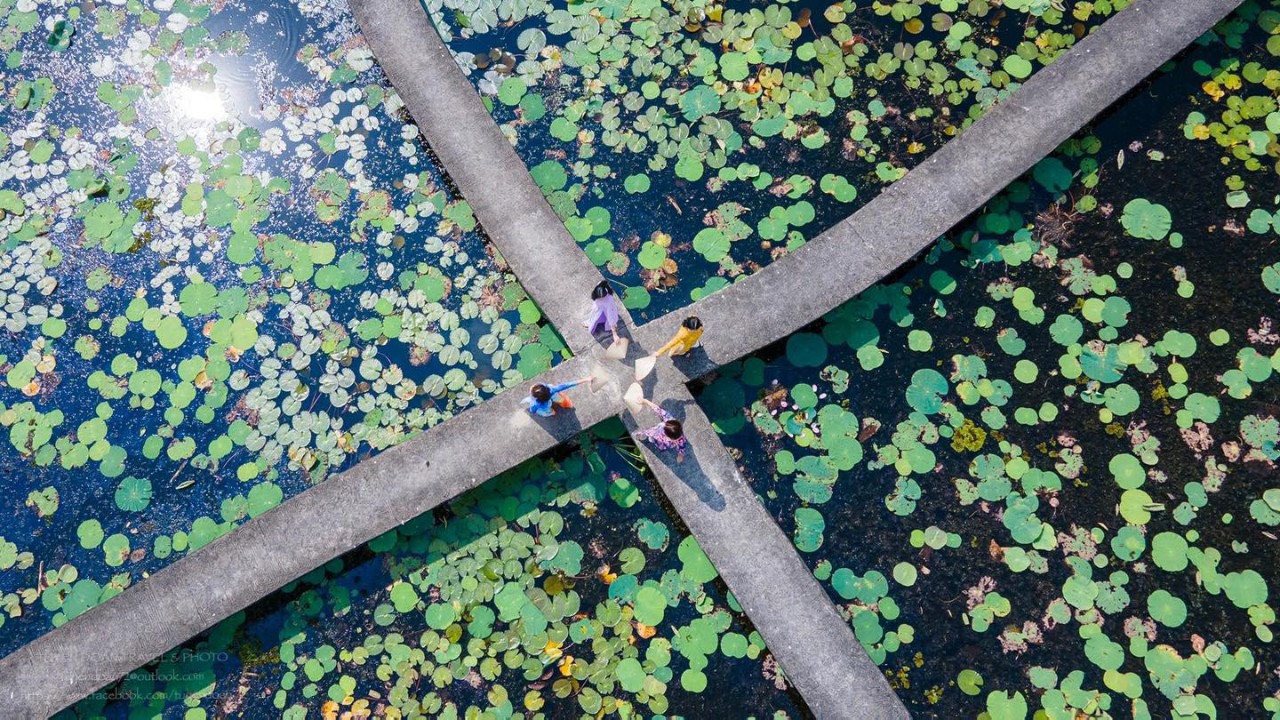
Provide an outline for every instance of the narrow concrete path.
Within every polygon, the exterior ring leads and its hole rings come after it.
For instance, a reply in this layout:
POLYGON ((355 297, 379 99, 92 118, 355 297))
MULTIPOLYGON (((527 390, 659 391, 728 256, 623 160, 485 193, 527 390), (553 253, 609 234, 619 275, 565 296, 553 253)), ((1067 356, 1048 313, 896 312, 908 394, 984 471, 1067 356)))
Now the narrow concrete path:
MULTIPOLYGON (((0 660, 0 719, 45 718, 148 662, 309 571, 426 512, 519 463, 576 437, 578 433, 623 411, 619 386, 574 393, 575 413, 535 419, 519 404, 525 394, 515 388, 304 492, 126 590, 123 594, 50 632, 0 660)), ((541 377, 548 383, 588 375, 587 358, 574 358, 541 377)))
POLYGON ((483 104, 469 79, 462 74, 419 0, 350 0, 351 8, 377 60, 409 110, 431 148, 474 211, 484 232, 493 240, 513 272, 575 354, 583 354, 594 344, 586 333, 572 333, 568 329, 581 326, 591 308, 590 291, 603 278, 570 235, 483 104))
POLYGON ((670 336, 694 307, 708 329, 703 341, 706 352, 679 365, 691 380, 791 333, 818 318, 904 264, 1018 178, 1240 4, 1241 0, 1137 0, 1047 67, 1041 69, 1009 97, 854 214, 793 253, 770 264, 744 282, 735 283, 688 308, 668 314, 645 325, 657 334, 670 336))
MULTIPOLYGON (((567 417, 547 426, 533 421, 518 407, 523 392, 510 391, 295 497, 0 661, 0 705, 8 718, 42 718, 64 708, 314 568, 605 419, 625 412, 617 385, 577 401, 576 423, 567 417)), ((658 347, 686 315, 697 314, 707 322, 706 351, 680 361, 669 371, 693 379, 781 338, 839 305, 906 261, 978 207, 1236 6, 1240 0, 1139 0, 1031 80, 962 135, 843 223, 744 281, 636 330, 637 346, 658 347)), ((503 209, 529 201, 532 180, 513 173, 488 174, 488 168, 520 165, 505 138, 479 143, 460 131, 482 106, 459 72, 418 79, 412 64, 397 64, 404 53, 447 52, 436 39, 435 50, 421 42, 436 35, 415 0, 352 0, 364 30, 381 25, 419 29, 416 41, 393 28, 371 37, 378 58, 407 100, 432 107, 455 127, 436 149, 464 193, 502 179, 492 211, 469 197, 479 216, 495 212, 502 236, 526 238, 506 258, 532 295, 554 298, 564 277, 591 277, 583 256, 546 250, 531 229, 547 227, 555 215, 544 203, 515 211, 503 209)), ((593 347, 584 334, 572 332, 589 308, 587 289, 543 309, 576 351, 593 347)), ((590 373, 597 360, 581 355, 535 380, 553 382, 590 373)), ((733 567, 720 548, 712 560, 733 567)), ((772 611, 768 605, 753 605, 755 615, 772 611)), ((788 573, 782 560, 775 572, 788 573)))
MULTIPOLYGON (((662 405, 680 404, 694 451, 692 462, 672 467, 645 453, 669 500, 712 560, 791 681, 818 718, 907 718, 909 714, 797 553, 736 470, 735 463, 682 382, 668 382, 649 394, 662 405)), ((578 353, 598 345, 574 315, 602 276, 555 216, 438 36, 416 0, 353 0, 353 7, 374 52, 434 151, 441 157, 497 249, 508 259, 537 259, 534 281, 552 273, 554 282, 525 282, 526 291, 545 311, 558 310, 557 328, 578 353), (470 101, 452 97, 457 92, 469 96, 470 101), (495 165, 508 155, 512 161, 495 165)), ((618 386, 626 388, 632 377, 631 366, 597 357, 593 371, 611 374, 618 386)), ((675 376, 667 362, 661 376, 675 376)), ((627 415, 629 425, 647 420, 627 415)), ((517 269, 522 282, 529 275, 517 269)), ((631 361, 642 352, 637 345, 631 361)))
MULTIPOLYGON (((680 377, 663 360, 652 394, 656 402, 682 422, 691 449, 679 464, 673 452, 656 451, 640 442, 646 461, 668 499, 699 542, 793 684, 816 717, 858 720, 887 720, 911 717, 888 684, 882 671, 872 662, 788 538, 778 527, 739 472, 735 462, 680 377)), ((648 408, 623 417, 632 432, 657 424, 657 415, 648 408)))

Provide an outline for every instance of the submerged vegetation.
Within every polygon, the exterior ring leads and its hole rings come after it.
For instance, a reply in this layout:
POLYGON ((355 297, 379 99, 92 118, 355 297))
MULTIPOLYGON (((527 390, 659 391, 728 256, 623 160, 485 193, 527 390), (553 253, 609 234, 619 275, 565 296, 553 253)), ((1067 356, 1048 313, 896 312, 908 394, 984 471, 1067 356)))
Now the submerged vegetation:
POLYGON ((354 462, 550 366, 564 346, 511 276, 491 260, 467 203, 451 194, 344 9, 276 2, 214 5, 181 1, 90 4, 0 0, 0 47, 7 59, 0 116, 0 322, 7 332, 0 346, 0 496, 8 517, 0 536, 0 655, 121 592, 130 583, 354 462))
POLYGON ((572 2, 540 0, 428 0, 427 4, 464 70, 468 71, 568 229, 598 266, 627 286, 624 301, 638 317, 654 317, 714 292, 819 234, 891 183, 1106 18, 1128 5, 1128 0, 1083 2, 952 0, 719 3, 705 0, 572 2))
POLYGON ((756 489, 912 711, 919 717, 1051 718, 1116 717, 1280 717, 1280 657, 1275 648, 1279 508, 1276 465, 1280 458, 1280 337, 1274 328, 1280 292, 1280 108, 1280 3, 1248 3, 1198 48, 1091 131, 1069 141, 893 281, 882 282, 773 349, 727 367, 701 390, 700 401, 741 460, 756 489))
MULTIPOLYGON (((1274 650, 1279 485, 1280 267, 1280 0, 1251 0, 1140 93, 1039 164, 914 264, 781 343, 708 377, 698 396, 761 496, 904 701, 920 718, 1280 717, 1280 657, 1274 650)), ((0 80, 0 325, 1 496, 12 518, 0 538, 0 654, 6 654, 322 479, 548 367, 568 351, 481 237, 468 204, 451 192, 340 2, 86 3, 0 0, 7 76, 0 80)), ((883 0, 815 2, 428 0, 428 10, 568 229, 641 319, 684 305, 745 276, 843 218, 1126 4, 1127 0, 883 0)), ((62 715, 66 717, 805 717, 807 712, 694 539, 667 512, 621 427, 612 421, 333 561, 62 715)))
POLYGON ((740 609, 719 587, 716 571, 695 540, 664 512, 623 427, 615 419, 582 436, 577 447, 530 461, 450 503, 371 542, 366 548, 334 561, 115 686, 107 696, 135 698, 129 702, 90 698, 61 717, 82 719, 147 714, 204 718, 217 715, 344 718, 685 716, 692 717, 805 717, 756 631, 745 625, 740 609))

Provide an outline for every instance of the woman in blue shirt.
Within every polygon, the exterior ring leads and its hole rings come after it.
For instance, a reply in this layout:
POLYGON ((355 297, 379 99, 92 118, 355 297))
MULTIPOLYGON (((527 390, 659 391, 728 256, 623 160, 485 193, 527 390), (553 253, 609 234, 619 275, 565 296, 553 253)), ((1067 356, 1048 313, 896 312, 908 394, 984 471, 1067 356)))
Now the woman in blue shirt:
POLYGON ((530 412, 543 417, 550 417, 554 415, 556 407, 569 409, 573 407, 572 402, 562 393, 578 385, 589 382, 594 379, 593 375, 581 379, 562 384, 548 386, 540 383, 532 386, 530 392, 530 396, 523 399, 523 403, 527 405, 530 412))

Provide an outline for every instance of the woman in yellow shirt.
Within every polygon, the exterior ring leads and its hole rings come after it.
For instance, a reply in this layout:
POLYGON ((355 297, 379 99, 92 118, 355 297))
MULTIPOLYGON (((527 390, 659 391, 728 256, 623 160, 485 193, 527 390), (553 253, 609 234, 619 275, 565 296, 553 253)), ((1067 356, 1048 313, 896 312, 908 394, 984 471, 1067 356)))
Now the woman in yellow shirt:
POLYGON ((697 316, 690 316, 684 320, 680 328, 674 337, 652 354, 655 358, 664 354, 672 357, 685 354, 698 344, 703 333, 703 324, 697 316))

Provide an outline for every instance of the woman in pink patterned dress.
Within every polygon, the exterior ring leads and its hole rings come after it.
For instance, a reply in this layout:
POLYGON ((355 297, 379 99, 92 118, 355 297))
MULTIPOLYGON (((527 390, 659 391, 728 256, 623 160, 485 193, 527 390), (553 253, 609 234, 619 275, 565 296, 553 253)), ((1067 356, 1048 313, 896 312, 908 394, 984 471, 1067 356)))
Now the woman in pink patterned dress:
POLYGON ((635 434, 634 438, 638 441, 648 440, 657 450, 677 450, 677 463, 682 463, 688 443, 683 431, 682 424, 669 413, 653 402, 645 399, 644 404, 653 409, 660 419, 659 423, 635 434))

